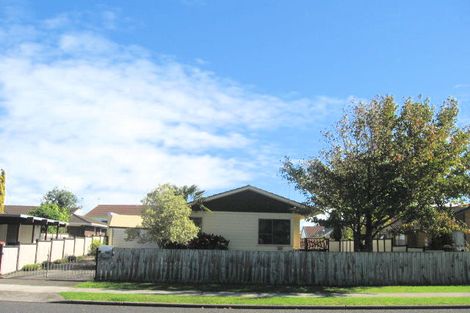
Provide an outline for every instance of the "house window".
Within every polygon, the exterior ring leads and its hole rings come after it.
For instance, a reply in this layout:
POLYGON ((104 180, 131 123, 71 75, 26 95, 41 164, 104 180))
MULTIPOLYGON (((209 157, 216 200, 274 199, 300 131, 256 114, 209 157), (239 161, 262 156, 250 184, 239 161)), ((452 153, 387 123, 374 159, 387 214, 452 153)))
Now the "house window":
POLYGON ((279 244, 286 245, 290 244, 290 226, 291 224, 290 220, 270 219, 259 219, 259 227, 258 244, 279 244))
POLYGON ((407 242, 405 234, 399 234, 395 236, 395 245, 398 246, 403 246, 407 244, 407 242))
POLYGON ((202 229, 202 217, 190 217, 190 220, 193 221, 194 224, 200 229, 202 229))

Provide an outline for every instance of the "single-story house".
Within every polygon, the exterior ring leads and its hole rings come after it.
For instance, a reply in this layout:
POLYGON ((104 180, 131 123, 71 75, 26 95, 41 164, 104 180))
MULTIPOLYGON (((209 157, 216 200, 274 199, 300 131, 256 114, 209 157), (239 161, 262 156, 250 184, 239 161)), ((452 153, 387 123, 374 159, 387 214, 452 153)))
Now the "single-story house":
POLYGON ((67 232, 70 236, 79 237, 101 236, 105 236, 107 231, 108 226, 102 223, 96 222, 85 217, 72 213, 69 220, 67 228, 67 232))
MULTIPOLYGON (((302 216, 296 213, 298 208, 302 208, 303 204, 253 186, 248 185, 243 187, 213 195, 205 198, 204 204, 210 211, 202 211, 193 203, 191 219, 200 227, 202 232, 220 235, 230 241, 229 250, 253 250, 264 251, 291 250, 300 248, 300 221, 302 216)), ((141 228, 141 213, 144 206, 130 206, 108 205, 99 207, 99 213, 93 211, 91 216, 105 216, 109 213, 108 224, 108 237, 110 245, 126 247, 139 246, 139 243, 126 241, 126 228, 141 228), (121 213, 115 211, 115 208, 121 208, 121 213), (111 210, 105 213, 103 208, 111 210)))

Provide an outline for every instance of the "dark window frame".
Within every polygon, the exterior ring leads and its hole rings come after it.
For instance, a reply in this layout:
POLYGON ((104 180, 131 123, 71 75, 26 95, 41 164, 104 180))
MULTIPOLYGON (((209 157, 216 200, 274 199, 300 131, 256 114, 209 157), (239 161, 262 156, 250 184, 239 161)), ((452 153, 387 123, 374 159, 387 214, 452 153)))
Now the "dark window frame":
POLYGON ((291 229, 292 227, 290 219, 258 219, 258 244, 263 245, 291 245, 291 229), (288 230, 281 233, 275 231, 276 228, 280 227, 283 222, 289 225, 288 230), (262 229, 266 229, 264 232, 261 232, 262 229), (267 227, 270 231, 266 231, 267 227))

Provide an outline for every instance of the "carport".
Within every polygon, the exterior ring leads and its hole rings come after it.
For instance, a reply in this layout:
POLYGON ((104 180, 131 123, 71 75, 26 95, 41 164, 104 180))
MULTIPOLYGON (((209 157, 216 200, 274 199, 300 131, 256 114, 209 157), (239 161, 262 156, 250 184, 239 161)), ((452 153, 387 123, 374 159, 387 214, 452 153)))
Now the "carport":
POLYGON ((48 231, 49 227, 56 227, 56 231, 55 238, 57 239, 59 235, 59 229, 67 226, 66 222, 44 218, 21 214, 0 214, 0 241, 6 242, 7 245, 16 245, 21 243, 25 244, 30 243, 34 243, 36 240, 41 239, 48 240, 48 231))

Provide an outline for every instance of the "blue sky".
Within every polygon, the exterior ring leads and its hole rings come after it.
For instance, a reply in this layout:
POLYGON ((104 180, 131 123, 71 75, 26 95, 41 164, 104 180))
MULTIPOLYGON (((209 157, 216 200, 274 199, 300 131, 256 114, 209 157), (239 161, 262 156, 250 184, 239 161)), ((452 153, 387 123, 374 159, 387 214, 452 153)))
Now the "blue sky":
POLYGON ((250 184, 299 200, 303 199, 279 175, 280 160, 286 155, 299 159, 317 154, 323 144, 320 132, 332 126, 353 99, 367 99, 382 94, 391 94, 400 100, 404 97, 424 95, 438 105, 448 96, 455 96, 461 104, 460 125, 470 125, 470 3, 463 1, 210 1, 201 0, 157 1, 0 1, 0 147, 0 166, 8 172, 7 203, 34 204, 39 202, 42 194, 55 186, 67 188, 80 195, 85 211, 99 203, 136 203, 158 183, 197 184, 211 193, 250 184))

